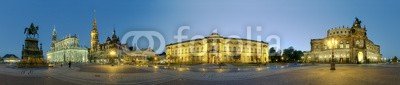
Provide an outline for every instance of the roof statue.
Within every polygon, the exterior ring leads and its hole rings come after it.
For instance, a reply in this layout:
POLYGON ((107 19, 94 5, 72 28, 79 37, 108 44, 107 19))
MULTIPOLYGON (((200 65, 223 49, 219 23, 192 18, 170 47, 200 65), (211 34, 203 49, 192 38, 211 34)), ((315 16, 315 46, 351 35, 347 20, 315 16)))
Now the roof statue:
POLYGON ((361 26, 361 21, 356 17, 355 16, 355 20, 353 24, 353 28, 356 27, 357 28, 361 28, 360 24, 361 26))

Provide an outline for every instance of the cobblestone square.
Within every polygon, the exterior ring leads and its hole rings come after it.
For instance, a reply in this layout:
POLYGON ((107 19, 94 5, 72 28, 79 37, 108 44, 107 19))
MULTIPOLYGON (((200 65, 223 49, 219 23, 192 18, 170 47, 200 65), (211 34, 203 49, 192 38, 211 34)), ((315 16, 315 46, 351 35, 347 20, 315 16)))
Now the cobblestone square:
POLYGON ((72 68, 64 67, 59 67, 36 69, 27 69, 13 68, 6 65, 1 65, 0 73, 1 85, 24 85, 28 84, 39 85, 76 85, 82 84, 84 85, 121 84, 125 85, 136 84, 155 85, 153 84, 166 85, 229 85, 308 85, 371 85, 396 85, 400 79, 400 65, 394 64, 338 64, 335 71, 329 70, 329 64, 270 64, 272 65, 254 66, 240 66, 228 65, 220 68, 212 65, 177 66, 166 66, 162 65, 152 66, 141 66, 121 65, 117 66, 103 65, 87 65, 73 66, 72 68))

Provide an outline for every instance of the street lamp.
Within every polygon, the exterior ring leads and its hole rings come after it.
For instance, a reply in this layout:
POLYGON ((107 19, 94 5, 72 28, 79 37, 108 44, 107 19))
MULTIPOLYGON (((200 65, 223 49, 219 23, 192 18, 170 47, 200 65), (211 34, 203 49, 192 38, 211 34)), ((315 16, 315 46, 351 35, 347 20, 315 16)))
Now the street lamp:
POLYGON ((114 63, 114 58, 117 54, 115 50, 111 50, 110 52, 109 50, 110 59, 112 66, 114 63))
POLYGON ((117 53, 113 50, 108 53, 112 56, 115 56, 116 54, 117 53))
POLYGON ((338 41, 333 38, 330 39, 329 38, 326 42, 326 46, 327 44, 328 48, 332 50, 331 65, 331 69, 329 70, 335 70, 334 55, 334 49, 336 48, 338 41))

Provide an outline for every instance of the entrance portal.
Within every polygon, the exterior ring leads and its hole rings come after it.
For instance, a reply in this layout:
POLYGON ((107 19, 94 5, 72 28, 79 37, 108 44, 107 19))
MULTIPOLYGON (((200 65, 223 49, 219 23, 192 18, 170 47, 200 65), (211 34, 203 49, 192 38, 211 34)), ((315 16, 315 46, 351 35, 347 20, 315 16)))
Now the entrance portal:
POLYGON ((361 62, 362 63, 364 59, 363 60, 364 57, 362 52, 358 52, 358 57, 357 57, 359 62, 361 62))

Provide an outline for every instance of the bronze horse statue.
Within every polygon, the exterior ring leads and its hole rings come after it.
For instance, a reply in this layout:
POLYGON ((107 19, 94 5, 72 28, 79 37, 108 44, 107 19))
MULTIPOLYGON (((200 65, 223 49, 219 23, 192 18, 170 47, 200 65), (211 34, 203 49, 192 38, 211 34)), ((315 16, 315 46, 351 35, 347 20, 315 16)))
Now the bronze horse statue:
POLYGON ((31 36, 35 37, 40 34, 38 34, 39 27, 34 25, 32 22, 29 28, 27 28, 29 27, 25 28, 24 34, 28 35, 26 36, 31 36))

